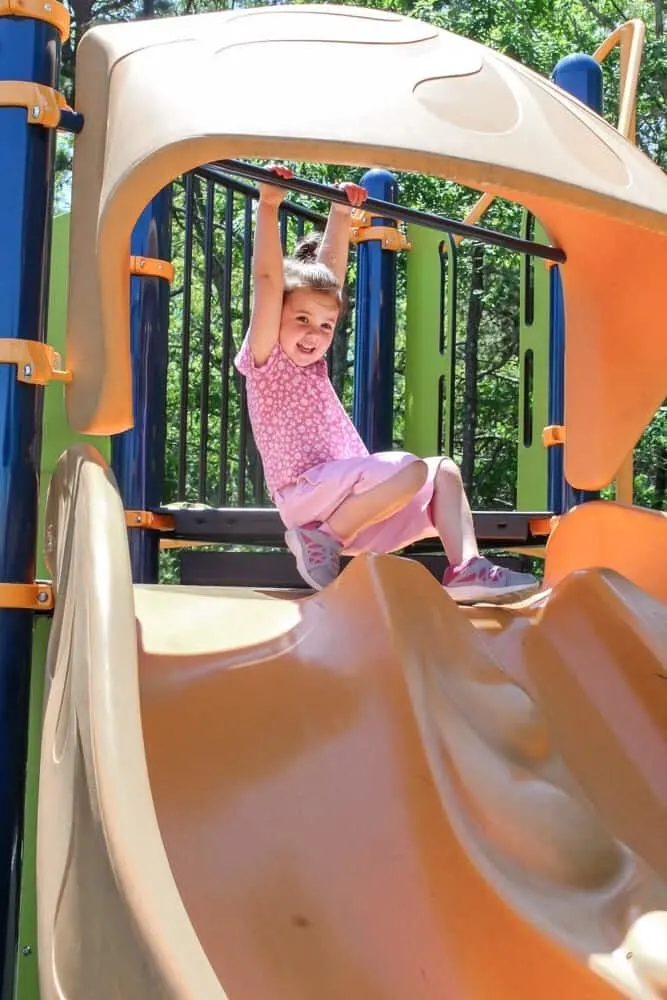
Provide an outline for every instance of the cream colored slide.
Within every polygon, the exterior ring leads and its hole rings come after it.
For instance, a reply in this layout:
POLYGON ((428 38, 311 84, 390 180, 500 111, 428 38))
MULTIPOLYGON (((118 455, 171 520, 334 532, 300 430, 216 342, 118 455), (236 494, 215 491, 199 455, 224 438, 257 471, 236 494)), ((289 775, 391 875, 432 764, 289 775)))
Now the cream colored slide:
POLYGON ((63 456, 50 486, 46 542, 57 598, 48 662, 50 684, 45 712, 38 825, 39 956, 42 1000, 159 1000, 418 1000, 655 1000, 667 996, 667 618, 665 606, 612 573, 584 572, 564 579, 543 608, 460 610, 421 566, 393 557, 356 559, 332 588, 298 602, 245 591, 131 585, 124 514, 111 473, 94 449, 79 445, 63 456))

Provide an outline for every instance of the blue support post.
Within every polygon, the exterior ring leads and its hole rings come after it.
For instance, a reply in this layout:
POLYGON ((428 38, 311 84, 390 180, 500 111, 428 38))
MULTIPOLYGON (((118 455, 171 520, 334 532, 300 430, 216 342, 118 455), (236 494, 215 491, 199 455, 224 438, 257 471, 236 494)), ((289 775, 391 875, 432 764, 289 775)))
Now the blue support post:
MULTIPOLYGON (((131 280, 131 343, 134 427, 112 439, 111 461, 125 509, 142 511, 156 511, 161 506, 164 471, 166 386, 168 352, 169 284, 165 277, 135 276, 131 280)), ((131 246, 131 255, 168 261, 171 254, 171 186, 155 197, 140 217, 133 231, 131 246)), ((157 582, 159 566, 159 532, 144 528, 132 528, 129 532, 130 554, 134 581, 140 583, 157 582)))
MULTIPOLYGON (((563 425, 565 420, 564 405, 564 365, 566 332, 563 290, 559 268, 556 264, 551 270, 550 342, 549 346, 550 374, 548 417, 549 425, 563 425)), ((553 82, 599 114, 603 112, 603 83, 601 66, 591 56, 584 54, 573 54, 561 60, 554 69, 552 76, 553 82)), ((580 503, 599 498, 599 493, 573 489, 565 480, 563 445, 550 447, 548 457, 548 501, 550 510, 559 514, 580 503)))
MULTIPOLYGON (((548 424, 561 426, 564 421, 564 362, 565 338, 564 300, 560 273, 556 265, 550 269, 550 319, 549 342, 549 379, 548 424)), ((564 477, 564 452, 563 445, 553 445, 548 450, 548 484, 547 497, 548 509, 557 514, 562 513, 566 507, 566 485, 564 477)))
MULTIPOLYGON (((55 130, 28 123, 26 108, 0 106, 0 339, 45 340, 55 139, 55 130)), ((33 616, 31 611, 1 609, 0 618, 0 996, 7 999, 13 991, 20 879, 23 801, 24 797, 33 616)), ((29 583, 34 582, 41 432, 42 389, 17 381, 16 367, 0 363, 0 583, 29 583)), ((56 88, 61 41, 54 25, 26 17, 0 16, 0 80, 30 81, 56 88)))
MULTIPOLYGON (((354 423, 370 452, 391 450, 393 442, 393 407, 394 369, 396 272, 395 252, 383 249, 381 240, 371 240, 359 243, 357 254, 355 373, 353 412, 354 423)), ((359 182, 368 190, 369 197, 392 202, 396 202, 397 184, 393 175, 385 170, 374 169, 367 172, 359 182)), ((392 220, 372 219, 372 225, 396 225, 392 220)))

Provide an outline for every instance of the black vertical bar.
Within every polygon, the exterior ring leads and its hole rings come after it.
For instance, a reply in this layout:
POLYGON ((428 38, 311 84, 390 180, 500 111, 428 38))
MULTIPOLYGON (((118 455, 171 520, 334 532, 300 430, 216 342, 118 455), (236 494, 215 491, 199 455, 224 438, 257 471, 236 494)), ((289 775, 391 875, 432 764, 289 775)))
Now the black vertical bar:
MULTIPOLYGON (((244 227, 243 250, 242 279, 242 324, 241 337, 245 337, 249 326, 250 318, 252 250, 252 199, 249 195, 245 195, 244 206, 244 227)), ((239 408, 240 418, 239 441, 239 506, 245 506, 246 500, 246 478, 248 417, 245 384, 245 378, 239 378, 239 408)))
POLYGON ((447 282, 446 293, 451 303, 451 310, 448 303, 445 299, 445 321, 448 325, 449 334, 451 341, 451 362, 447 392, 450 400, 449 423, 448 431, 452 455, 454 451, 456 420, 455 408, 456 404, 456 360, 457 338, 458 282, 458 250, 456 242, 451 235, 447 235, 441 246, 447 245, 447 255, 440 255, 447 269, 447 282))
POLYGON ((204 231, 204 272, 201 373, 200 400, 200 437, 199 460, 199 500, 204 503, 208 502, 208 433, 210 376, 212 271, 214 207, 214 187, 212 181, 206 181, 206 188, 204 231))
POLYGON ((232 330, 231 294, 232 286, 234 197, 232 190, 226 189, 224 232, 225 237, 224 254, 222 317, 223 321, 221 391, 220 440, 220 506, 224 506, 227 500, 229 423, 229 400, 231 352, 233 335, 232 330))
POLYGON ((182 327, 182 340, 180 398, 178 425, 180 429, 178 468, 178 487, 177 500, 184 500, 186 496, 187 470, 188 391, 191 329, 191 321, 193 241, 194 181, 192 173, 185 176, 184 246, 182 327))
POLYGON ((287 228, 288 218, 286 209, 283 204, 279 211, 279 227, 281 244, 283 249, 283 253, 285 254, 287 245, 287 228))

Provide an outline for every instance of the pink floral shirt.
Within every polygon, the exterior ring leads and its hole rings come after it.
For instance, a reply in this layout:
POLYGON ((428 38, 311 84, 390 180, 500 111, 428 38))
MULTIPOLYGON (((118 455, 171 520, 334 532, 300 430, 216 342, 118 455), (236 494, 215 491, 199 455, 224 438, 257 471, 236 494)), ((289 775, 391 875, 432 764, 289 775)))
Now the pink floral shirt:
POLYGON ((264 365, 255 365, 247 336, 235 360, 236 367, 245 376, 248 410, 256 444, 262 460, 265 479, 271 495, 293 483, 308 470, 320 464, 343 459, 368 456, 368 451, 334 391, 324 359, 305 367, 297 366, 277 344, 264 365))

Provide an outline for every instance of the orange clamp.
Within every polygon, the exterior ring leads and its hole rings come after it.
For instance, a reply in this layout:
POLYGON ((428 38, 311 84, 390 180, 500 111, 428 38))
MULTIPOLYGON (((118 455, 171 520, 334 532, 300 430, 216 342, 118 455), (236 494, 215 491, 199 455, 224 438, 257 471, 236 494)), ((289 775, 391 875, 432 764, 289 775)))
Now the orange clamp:
POLYGON ((48 128, 58 128, 62 110, 71 111, 63 95, 52 88, 29 81, 13 81, 0 81, 0 106, 13 107, 22 107, 26 109, 28 123, 48 128))
POLYGON ((22 609, 34 611, 48 611, 53 609, 54 605, 53 589, 50 583, 41 582, 33 583, 0 583, 0 607, 4 609, 22 609))
POLYGON ((370 226, 373 219, 378 218, 377 214, 372 213, 365 209, 361 208, 353 208, 350 214, 350 221, 353 226, 360 227, 370 226))
POLYGON ((550 425, 545 427, 542 433, 542 442, 545 447, 550 447, 565 444, 566 436, 566 431, 564 426, 560 425, 550 425))
POLYGON ((529 520, 529 530, 532 537, 542 537, 550 535, 553 527, 553 517, 545 517, 543 518, 535 518, 529 520))
POLYGON ((174 267, 171 262, 158 259, 132 255, 130 258, 130 271, 132 275, 151 277, 157 277, 165 279, 167 282, 172 283, 174 276, 174 267))
POLYGON ((169 515, 157 514, 151 511, 133 510, 125 510, 127 528, 141 528, 163 532, 168 531, 173 531, 175 525, 173 516, 169 515))
POLYGON ((17 379, 22 382, 35 385, 46 385, 52 381, 69 383, 72 378, 71 372, 63 368, 60 354, 49 345, 36 341, 6 338, 0 340, 0 363, 13 364, 17 365, 17 379))
POLYGON ((411 249, 411 245, 402 231, 396 227, 388 226, 359 226, 351 228, 350 235, 350 239, 352 243, 357 244, 363 242, 374 240, 381 241, 383 249, 395 251, 411 249))
POLYGON ((70 33, 70 14, 64 5, 56 0, 0 0, 0 16, 25 17, 44 21, 54 26, 58 31, 63 43, 68 40, 70 33))

